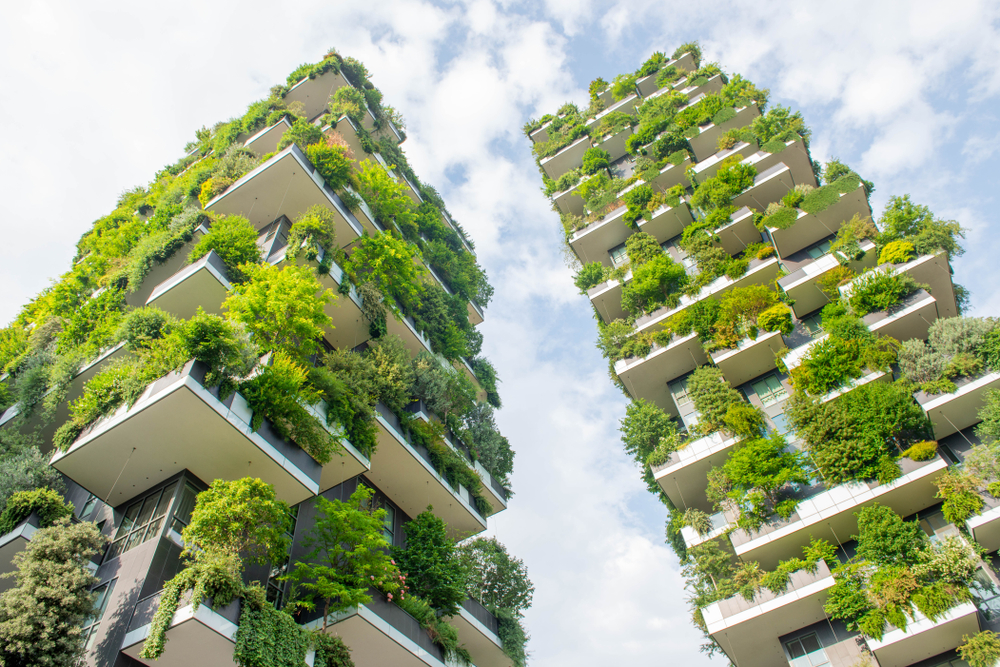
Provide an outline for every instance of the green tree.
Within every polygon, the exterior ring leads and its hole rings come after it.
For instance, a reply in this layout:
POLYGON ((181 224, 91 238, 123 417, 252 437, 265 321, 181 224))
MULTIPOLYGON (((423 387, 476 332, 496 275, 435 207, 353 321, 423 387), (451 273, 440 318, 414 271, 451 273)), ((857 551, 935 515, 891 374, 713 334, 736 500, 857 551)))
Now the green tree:
POLYGON ((666 456, 673 452, 662 450, 676 449, 678 440, 674 421, 656 405, 643 399, 629 403, 626 409, 626 415, 620 422, 621 441, 625 450, 641 468, 643 480, 651 493, 662 496, 662 492, 646 462, 652 454, 659 449, 666 456))
POLYGON ((245 326, 264 349, 271 351, 283 351, 295 360, 305 361, 319 348, 318 341, 332 321, 323 308, 335 298, 331 290, 322 288, 311 269, 305 266, 286 265, 282 269, 268 263, 247 267, 248 282, 234 289, 223 305, 231 317, 245 326))
POLYGON ((528 572, 522 560, 509 554, 505 546, 494 537, 478 537, 459 545, 457 550, 458 556, 466 572, 465 586, 468 597, 477 600, 492 611, 504 609, 519 613, 531 606, 534 590, 534 586, 528 576, 528 572))
POLYGON ((421 278, 425 272, 416 262, 417 252, 414 246, 390 234, 379 234, 375 236, 365 236, 360 239, 352 252, 345 268, 352 273, 356 283, 371 281, 376 285, 385 298, 385 305, 398 316, 399 310, 397 303, 404 305, 416 303, 419 299, 421 278))
POLYGON ((251 563, 281 562, 286 558, 289 542, 286 532, 290 523, 290 509, 286 502, 277 499, 272 486, 259 479, 248 477, 233 481, 215 480, 206 491, 199 493, 188 525, 182 533, 186 553, 193 553, 198 549, 241 554, 251 563))
POLYGON ((213 222, 208 233, 203 235, 192 250, 188 258, 189 263, 196 261, 213 250, 217 253, 228 269, 228 276, 232 282, 241 282, 246 280, 245 265, 259 264, 261 260, 260 250, 257 244, 257 231, 245 217, 232 215, 219 218, 213 222))
POLYGON ((873 563, 884 564, 913 565, 921 561, 921 553, 927 543, 926 536, 916 521, 905 521, 889 507, 875 504, 856 513, 858 521, 858 534, 852 537, 858 541, 856 556, 873 563))
POLYGON ((913 203, 908 195, 890 197, 878 223, 882 230, 877 243, 881 247, 894 240, 906 240, 913 243, 918 255, 933 253, 939 250, 945 250, 951 258, 964 254, 964 249, 958 240, 965 238, 965 231, 958 222, 941 220, 935 218, 928 206, 913 203))
POLYGON ((457 614, 460 604, 465 597, 465 570, 455 551, 455 544, 448 538, 446 523, 434 514, 429 507, 403 526, 407 539, 405 548, 393 548, 392 553, 401 571, 405 573, 407 586, 411 592, 424 600, 443 615, 450 616, 457 614))
POLYGON ((730 406, 739 405, 742 401, 738 391, 730 386, 725 380, 720 369, 714 366, 705 365, 697 369, 688 379, 687 385, 690 396, 696 409, 700 414, 698 426, 703 433, 712 433, 725 427, 725 418, 730 406))
POLYGON ((73 504, 65 503, 59 493, 47 488, 39 488, 31 491, 22 491, 14 494, 9 498, 3 511, 0 515, 0 535, 4 535, 12 530, 21 522, 28 518, 32 512, 37 513, 41 527, 48 527, 61 518, 73 516, 73 504))
POLYGON ((307 147, 306 152, 309 159, 330 188, 336 191, 343 189, 349 182, 352 174, 352 162, 348 155, 348 148, 328 140, 315 143, 307 147))
POLYGON ((306 537, 304 544, 309 551, 287 577, 293 584, 293 589, 306 591, 306 597, 295 597, 294 604, 315 610, 317 601, 322 602, 323 630, 327 628, 331 614, 371 602, 369 588, 373 586, 386 593, 390 599, 402 587, 402 576, 387 552, 389 544, 382 536, 386 509, 376 508, 373 501, 374 491, 360 483, 347 501, 329 500, 319 495, 316 500, 316 520, 312 530, 306 537))
POLYGON ((80 627, 93 609, 94 598, 89 589, 98 581, 85 567, 91 557, 107 542, 93 523, 71 523, 67 517, 50 527, 37 531, 23 552, 13 557, 17 571, 4 576, 15 578, 16 585, 0 595, 0 664, 12 667, 74 667, 82 656, 83 646, 80 627))
POLYGON ((385 226, 391 227, 393 223, 404 229, 413 224, 416 215, 413 202, 407 194, 408 186, 393 177, 379 164, 370 160, 365 160, 359 164, 359 170, 355 176, 355 181, 360 194, 371 210, 375 218, 385 226))

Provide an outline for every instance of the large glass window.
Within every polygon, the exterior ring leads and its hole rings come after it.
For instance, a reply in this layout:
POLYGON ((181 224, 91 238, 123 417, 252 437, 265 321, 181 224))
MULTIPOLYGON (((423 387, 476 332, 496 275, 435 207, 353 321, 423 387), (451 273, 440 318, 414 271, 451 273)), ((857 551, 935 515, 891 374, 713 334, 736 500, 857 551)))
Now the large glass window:
POLYGON ((158 490, 131 504, 126 510, 107 555, 106 560, 114 558, 148 540, 159 536, 165 516, 178 484, 174 483, 164 489, 158 490))
POLYGON ((199 489, 189 482, 187 482, 178 501, 176 509, 173 514, 173 518, 171 522, 171 529, 180 534, 190 521, 191 514, 194 508, 199 489))
POLYGON ((390 545, 394 545, 394 536, 395 518, 396 512, 395 508, 387 503, 384 503, 383 506, 386 512, 383 522, 383 536, 390 545))
POLYGON ((114 589, 117 579, 111 581, 98 587, 93 591, 96 595, 93 614, 83 622, 81 636, 84 642, 85 650, 91 649, 96 641, 96 636, 100 623, 108 604, 109 599, 114 589))
POLYGON ((91 493, 77 516, 82 520, 87 520, 97 504, 98 499, 96 495, 91 493))
POLYGON ((752 388, 764 406, 772 405, 787 398, 787 392, 776 375, 771 374, 751 383, 752 388))
POLYGON ((831 246, 831 240, 826 240, 819 244, 810 248, 806 251, 810 258, 816 259, 828 253, 831 246))
POLYGON ((790 667, 817 667, 831 665, 816 634, 813 633, 785 643, 785 647, 789 660, 790 667))
MULTIPOLYGON (((280 578, 287 574, 291 554, 287 554, 281 563, 272 564, 268 577, 266 588, 266 599, 274 606, 280 609, 286 601, 284 594, 285 590, 284 583, 280 578)), ((298 511, 298 505, 291 508, 289 515, 290 518, 289 527, 286 533, 290 546, 294 537, 298 511)))
POLYGON ((624 243, 623 243, 609 250, 609 254, 612 262, 615 267, 621 266, 629 261, 624 243))
POLYGON ((803 318, 802 318, 801 322, 806 331, 812 336, 815 337, 821 335, 823 331, 822 326, 822 317, 821 312, 818 311, 803 318))

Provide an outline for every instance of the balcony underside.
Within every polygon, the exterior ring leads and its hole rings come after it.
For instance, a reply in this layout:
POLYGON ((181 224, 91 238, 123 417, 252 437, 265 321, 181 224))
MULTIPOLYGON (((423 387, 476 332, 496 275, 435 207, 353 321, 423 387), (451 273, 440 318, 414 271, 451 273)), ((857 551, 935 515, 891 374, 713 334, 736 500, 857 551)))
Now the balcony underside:
POLYGON ((701 129, 700 133, 688 141, 698 162, 712 156, 717 150, 718 137, 731 129, 742 127, 750 124, 760 113, 755 103, 747 107, 737 110, 735 117, 720 125, 711 124, 701 129))
MULTIPOLYGON (((16 555, 24 550, 37 530, 36 526, 25 520, 6 535, 0 535, 0 575, 11 573, 17 570, 12 560, 16 555)), ((0 578, 0 594, 11 588, 17 583, 13 577, 0 578)))
MULTIPOLYGON (((588 295, 593 305, 607 324, 616 319, 624 319, 627 315, 621 304, 622 288, 622 283, 616 280, 612 280, 588 290, 588 295)), ((631 277, 630 272, 625 278, 631 277)))
POLYGON ((756 340, 744 339, 737 348, 713 352, 711 356, 714 362, 722 372, 724 377, 732 386, 736 387, 776 367, 775 355, 786 347, 780 331, 760 333, 756 340))
POLYGON ((615 371, 634 399, 643 398, 654 403, 669 414, 676 415, 676 410, 667 383, 707 362, 708 358, 696 333, 673 340, 668 346, 655 348, 646 357, 620 361, 615 364, 615 371))
POLYGON ((286 94, 284 98, 286 105, 296 102, 300 102, 304 105, 306 118, 312 119, 327 108, 330 97, 340 88, 351 84, 337 71, 329 71, 312 79, 305 79, 294 85, 286 94))
POLYGON ((1000 549, 1000 506, 995 508, 987 509, 981 514, 971 517, 966 522, 966 526, 976 542, 990 552, 1000 549))
POLYGON ((513 661, 503 652, 499 637, 486 628, 463 607, 460 607, 460 614, 449 618, 449 622, 458 630, 459 642, 469 651, 476 667, 514 667, 513 661))
POLYGON ((844 223, 856 215, 862 219, 872 217, 863 186, 859 186, 855 191, 840 195, 839 200, 826 209, 812 215, 800 210, 797 222, 784 229, 769 228, 769 231, 779 256, 785 258, 808 247, 837 232, 844 223))
POLYGON ((386 490, 392 500, 409 516, 415 516, 432 505, 435 513, 447 523, 450 537, 462 538, 479 533, 486 529, 486 521, 472 506, 469 499, 463 496, 463 489, 455 490, 409 442, 401 431, 396 418, 390 413, 384 414, 381 406, 377 416, 379 428, 377 449, 371 458, 371 471, 367 474, 379 488, 386 490))
POLYGON ((124 302, 131 307, 141 307, 145 304, 156 287, 184 268, 189 254, 194 246, 207 231, 204 225, 195 230, 192 240, 176 251, 172 256, 162 263, 153 266, 135 291, 126 294, 124 302))
POLYGON ((541 163, 542 168, 549 177, 556 181, 564 173, 581 166, 583 155, 592 145, 589 137, 583 136, 554 155, 543 159, 541 163))
POLYGON ((938 317, 944 318, 953 317, 958 314, 951 271, 947 253, 940 250, 937 254, 921 256, 905 264, 898 266, 896 270, 907 273, 918 283, 928 285, 928 290, 936 300, 938 317))
POLYGON ((224 667, 235 666, 233 655, 237 625, 202 603, 196 613, 190 604, 176 610, 171 627, 167 629, 164 653, 157 660, 144 660, 139 658, 150 632, 151 626, 145 625, 129 632, 123 642, 122 651, 141 664, 159 667, 196 667, 207 665, 224 667))
POLYGON ((714 234, 717 239, 717 245, 721 246, 729 255, 733 256, 744 250, 748 245, 761 241, 761 235, 755 226, 753 211, 745 207, 734 213, 729 223, 715 231, 714 234))
POLYGON ((948 465, 938 457, 927 463, 915 464, 907 459, 902 460, 907 465, 912 465, 915 469, 891 483, 870 487, 863 483, 853 483, 836 487, 800 503, 799 508, 789 521, 775 523, 750 536, 741 531, 734 532, 731 538, 737 555, 745 561, 757 560, 763 569, 774 569, 779 561, 798 556, 812 538, 822 538, 838 544, 857 532, 857 512, 876 503, 890 507, 901 516, 907 516, 935 504, 937 489, 935 482, 948 465))
POLYGON ((954 393, 935 395, 918 394, 918 400, 932 422, 935 438, 940 440, 972 425, 980 421, 978 414, 983 405, 985 391, 992 389, 1000 389, 1000 373, 992 372, 962 384, 954 393))
MULTIPOLYGON (((292 145, 241 178, 223 193, 205 205, 205 210, 226 215, 241 215, 248 219, 259 231, 282 215, 294 220, 312 206, 321 206, 335 212, 335 225, 338 242, 345 246, 363 234, 360 223, 343 207, 336 195, 328 191, 321 177, 315 173, 296 146, 292 145)), ((368 232, 374 234, 377 230, 373 228, 368 232)))
POLYGON ((778 201, 794 187, 796 183, 790 169, 780 161, 775 167, 759 173, 753 186, 733 199, 733 205, 739 208, 745 206, 753 208, 761 212, 765 211, 769 203, 778 201))
POLYGON ((114 506, 186 469, 207 483, 215 479, 237 479, 248 476, 258 477, 273 485, 278 498, 294 505, 319 492, 320 465, 301 449, 264 431, 252 432, 249 425, 251 414, 238 394, 231 397, 227 406, 201 384, 192 374, 196 368, 189 363, 182 371, 168 375, 153 383, 132 407, 123 406, 112 415, 100 420, 81 435, 66 452, 57 451, 51 460, 54 467, 92 493, 114 506))
POLYGON ((972 602, 967 602, 953 608, 937 621, 931 621, 918 613, 918 617, 909 623, 905 632, 894 628, 884 634, 882 640, 869 639, 868 644, 878 661, 880 667, 906 667, 920 661, 964 644, 963 635, 973 635, 980 630, 976 606, 972 602))
POLYGON ((210 314, 222 314, 222 304, 227 297, 231 285, 227 278, 227 268, 218 255, 213 250, 192 264, 187 266, 154 288, 145 305, 157 307, 183 320, 189 319, 196 314, 199 308, 210 314))
POLYGON ((891 337, 901 342, 911 339, 923 340, 927 338, 929 327, 937 318, 938 312, 936 300, 933 296, 921 289, 906 297, 889 311, 882 311, 868 314, 862 319, 871 331, 880 335, 891 337))
POLYGON ((678 461, 653 473, 656 481, 675 507, 682 508, 693 507, 707 513, 714 513, 714 503, 708 499, 706 493, 707 483, 706 476, 710 470, 723 464, 738 441, 721 433, 716 433, 690 443, 674 454, 678 461))
POLYGON ((287 130, 291 128, 291 124, 286 116, 273 125, 262 130, 245 141, 244 145, 258 157, 275 152, 278 144, 287 130))

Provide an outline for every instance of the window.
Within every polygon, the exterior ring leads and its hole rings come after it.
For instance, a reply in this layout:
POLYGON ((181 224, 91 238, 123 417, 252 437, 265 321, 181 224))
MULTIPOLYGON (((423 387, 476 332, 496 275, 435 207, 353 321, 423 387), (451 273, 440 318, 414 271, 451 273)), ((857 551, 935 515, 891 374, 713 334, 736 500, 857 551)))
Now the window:
POLYGON ((626 252, 624 243, 623 243, 609 250, 609 254, 613 265, 617 267, 628 262, 629 261, 626 252))
POLYGON ((828 253, 831 246, 831 240, 827 240, 811 248, 806 251, 810 258, 816 259, 828 253))
POLYGON ((83 506, 78 516, 81 520, 85 520, 89 517, 97 503, 98 499, 96 495, 90 494, 87 500, 83 506))
POLYGON ((776 375, 772 374, 751 383, 753 390, 761 401, 764 406, 772 405, 787 398, 787 392, 776 375))
POLYGON ((952 536, 957 537, 960 535, 958 529, 946 519, 941 511, 935 511, 919 518, 919 524, 922 529, 928 536, 932 542, 938 542, 943 539, 952 536))
POLYGON ((187 482, 182 492, 171 522, 171 529, 180 534, 189 522, 199 491, 193 484, 187 482))
MULTIPOLYGON (((287 573, 291 554, 287 554, 282 562, 278 564, 272 564, 266 585, 266 599, 276 608, 281 609, 285 602, 284 591, 285 593, 284 582, 280 579, 287 573)), ((290 521, 286 536, 289 540, 290 546, 294 537, 297 519, 298 509, 298 505, 290 509, 289 515, 290 521)))
POLYGON ((688 404, 692 402, 689 393, 687 385, 688 379, 686 376, 685 378, 670 383, 670 390, 673 396, 674 400, 678 407, 688 404))
POLYGON ((822 333, 822 318, 821 313, 819 311, 802 318, 801 323, 810 336, 815 337, 822 333))
POLYGON ((96 641, 96 635, 102 618, 108 604, 109 599, 114 589, 117 579, 111 581, 100 586, 93 590, 96 596, 93 614, 83 622, 81 636, 84 641, 85 650, 91 649, 96 641))
POLYGON ((178 483, 174 483, 164 489, 155 491, 144 498, 133 503, 126 509, 120 525, 107 555, 106 560, 114 558, 148 540, 159 536, 165 515, 175 492, 178 483))
POLYGON ((978 569, 975 574, 970 589, 977 607, 988 621, 993 621, 1000 618, 1000 593, 995 585, 988 575, 982 569, 978 569))
POLYGON ((383 536, 390 545, 394 545, 395 508, 387 503, 383 505, 386 512, 383 522, 383 536))
POLYGON ((785 647, 789 660, 790 667, 817 667, 831 665, 816 634, 813 633, 785 643, 785 647))

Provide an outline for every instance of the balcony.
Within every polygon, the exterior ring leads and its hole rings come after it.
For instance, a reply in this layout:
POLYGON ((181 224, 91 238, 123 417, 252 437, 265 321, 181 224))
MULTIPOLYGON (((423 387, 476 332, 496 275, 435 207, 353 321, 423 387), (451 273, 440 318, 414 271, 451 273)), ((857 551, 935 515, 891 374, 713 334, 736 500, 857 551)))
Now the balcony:
POLYGON ((700 183, 705 181, 715 176, 723 160, 734 155, 741 155, 745 157, 755 153, 759 150, 756 142, 748 142, 742 141, 737 143, 730 148, 721 150, 703 160, 696 163, 693 167, 696 181, 700 183))
POLYGON ((934 394, 927 394, 921 391, 915 394, 915 398, 927 414, 933 426, 935 439, 941 440, 980 421, 978 413, 984 403, 984 393, 990 389, 1000 389, 1000 372, 988 372, 975 377, 963 377, 954 379, 957 389, 954 393, 934 394))
MULTIPOLYGON (((371 472, 367 474, 378 487, 387 491, 391 499, 409 516, 416 516, 430 505, 434 507, 434 513, 446 522, 450 537, 460 539, 481 532, 487 528, 486 520, 476 508, 468 490, 461 485, 456 489, 435 470, 430 461, 430 454, 421 446, 413 444, 405 433, 399 418, 380 403, 377 407, 376 418, 379 425, 378 446, 371 459, 371 472)), ((427 415, 418 412, 418 418, 429 419, 427 415)))
POLYGON ((794 187, 796 183, 790 168, 781 161, 768 169, 758 172, 753 185, 733 199, 732 204, 738 208, 745 206, 754 208, 762 213, 769 203, 778 201, 794 187))
POLYGON ((613 162, 622 158, 628 153, 626 146, 626 141, 633 133, 633 127, 626 127, 602 137, 596 137, 592 139, 593 146, 608 152, 610 157, 610 161, 613 162))
POLYGON ((951 274, 951 270, 947 253, 942 250, 934 254, 920 256, 904 264, 892 266, 895 273, 906 272, 918 283, 927 285, 937 304, 937 316, 941 318, 954 317, 958 314, 951 274))
POLYGON ((754 215, 752 210, 747 207, 743 207, 732 214, 729 223, 717 229, 713 233, 717 240, 715 244, 722 247, 729 255, 733 256, 741 252, 749 245, 761 241, 761 235, 754 223, 754 215))
POLYGON ((585 210, 583 197, 578 193, 577 189, 579 182, 566 190, 553 194, 550 199, 558 208, 563 213, 581 216, 585 215, 585 210))
MULTIPOLYGON (((60 425, 69 419, 69 407, 70 403, 80 397, 87 382, 110 362, 124 357, 128 354, 122 343, 103 351, 95 358, 81 368, 71 382, 67 392, 66 399, 60 402, 50 420, 43 423, 40 406, 21 428, 22 432, 36 431, 41 438, 41 448, 44 454, 51 451, 51 444, 53 435, 60 425)), ((20 405, 14 405, 7 409, 0 417, 0 428, 9 426, 20 412, 20 405)))
POLYGON ((621 306, 622 285, 633 277, 630 270, 623 276, 623 281, 611 280, 590 288, 587 293, 593 305, 607 324, 615 319, 624 318, 628 315, 621 306))
POLYGON ((297 146, 291 145, 239 179, 222 194, 216 197, 205 206, 205 210, 226 215, 241 215, 248 218, 258 231, 283 215, 293 220, 312 206, 321 205, 336 212, 336 233, 340 243, 345 246, 363 234, 364 230, 373 235, 380 230, 373 223, 364 227, 358 220, 343 204, 338 196, 328 188, 322 178, 297 146))
POLYGON ((930 325, 937 319, 937 306, 935 297, 922 289, 918 289, 901 299, 901 301, 885 311, 872 312, 864 316, 862 320, 872 332, 894 338, 902 342, 909 339, 926 339, 930 325))
MULTIPOLYGON (((709 516, 710 528, 708 532, 703 534, 698 532, 693 528, 689 526, 684 526, 681 531, 681 535, 685 542, 687 548, 691 548, 709 541, 725 534, 736 520, 736 516, 726 512, 718 512, 709 516)), ((729 544, 726 540, 722 540, 721 546, 731 549, 729 544)))
POLYGON ((679 184, 687 187, 689 184, 687 173, 688 168, 693 164, 691 160, 690 156, 685 156, 684 160, 676 165, 669 163, 660 170, 660 174, 650 183, 654 188, 665 191, 674 186, 679 184))
POLYGON ((743 667, 769 667, 787 664, 787 658, 778 637, 827 619, 823 608, 829 591, 836 584, 827 563, 820 561, 814 574, 802 569, 792 574, 786 591, 779 595, 762 589, 752 603, 739 595, 711 604, 701 610, 709 635, 718 642, 731 661, 743 667))
POLYGON ((896 628, 892 628, 884 634, 882 640, 867 639, 868 646, 877 659, 880 667, 905 667, 913 664, 964 644, 963 635, 973 635, 980 629, 976 606, 971 601, 954 606, 941 618, 933 622, 917 611, 914 618, 907 626, 906 631, 896 628))
POLYGON ((550 120, 545 123, 534 131, 530 133, 529 137, 533 143, 544 143, 549 140, 548 129, 552 121, 550 120))
POLYGON ((736 348, 722 349, 711 352, 710 356, 725 378, 732 386, 737 387, 777 366, 775 355, 786 347, 780 331, 762 332, 755 339, 747 338, 740 342, 736 348))
MULTIPOLYGON (((659 88, 655 84, 658 72, 651 75, 637 79, 636 86, 642 96, 647 97, 659 88)), ((674 66, 687 72, 692 72, 696 70, 695 62, 691 52, 683 54, 680 58, 668 61, 664 67, 670 66, 674 66)))
POLYGON ((276 152, 277 146, 285 132, 293 126, 286 116, 274 124, 260 131, 249 138, 244 142, 244 146, 254 153, 258 158, 264 155, 271 153, 276 152))
POLYGON ((222 314, 222 302, 227 298, 231 285, 228 279, 228 268, 216 252, 212 250, 197 261, 185 267, 155 287, 144 305, 155 306, 184 320, 189 319, 196 314, 199 308, 210 314, 222 314))
MULTIPOLYGON (((934 482, 948 466, 938 455, 928 461, 916 462, 909 459, 901 459, 902 476, 889 484, 880 484, 876 481, 847 483, 815 493, 801 500, 795 512, 787 521, 779 518, 752 534, 738 528, 730 536, 736 554, 743 560, 757 560, 764 569, 774 569, 779 561, 798 556, 812 538, 826 539, 834 543, 841 543, 857 532, 857 511, 876 503, 890 507, 901 516, 907 516, 936 503, 937 488, 934 482)), ((807 494, 813 489, 804 489, 802 494, 807 494)))
POLYGON ((760 114, 756 104, 752 104, 736 110, 736 116, 720 125, 711 124, 699 128, 699 134, 689 139, 689 144, 699 162, 711 156, 717 152, 718 137, 731 129, 745 126, 749 124, 760 114))
MULTIPOLYGON (((294 505, 321 491, 321 465, 298 446, 279 437, 266 419, 257 431, 250 430, 252 412, 238 393, 220 401, 217 389, 209 389, 202 384, 207 368, 199 362, 190 361, 180 370, 169 374, 152 383, 131 407, 126 405, 87 428, 66 451, 55 451, 51 463, 55 468, 112 506, 186 469, 202 480, 237 479, 248 475, 260 478, 273 485, 278 498, 294 505)), ((328 481, 333 485, 364 471, 367 466, 347 451, 327 465, 332 470, 328 481)))
MULTIPOLYGON (((828 253, 814 260, 801 250, 784 260, 784 264, 789 273, 778 280, 778 285, 794 302, 792 308, 796 316, 800 318, 820 308, 831 300, 819 286, 819 281, 831 271, 840 266, 838 255, 828 253)), ((865 254, 861 260, 848 262, 848 266, 857 272, 861 272, 874 266, 877 259, 874 242, 865 239, 860 245, 865 254)))
POLYGON ((582 166, 582 158, 587 149, 592 147, 590 137, 583 136, 551 156, 542 159, 539 164, 549 178, 556 180, 565 172, 582 166))
POLYGON ((286 105, 296 102, 301 102, 305 109, 304 114, 309 120, 314 118, 327 109, 330 97, 340 88, 351 85, 341 73, 336 71, 329 71, 314 78, 305 78, 290 88, 284 97, 286 105))
POLYGON ((672 416, 676 416, 676 409, 667 384, 671 380, 685 374, 706 363, 708 359, 696 332, 683 337, 674 337, 666 347, 655 345, 650 353, 644 357, 636 357, 617 361, 614 366, 616 373, 634 399, 643 398, 652 402, 672 416))
POLYGON ((700 86, 685 86, 682 88, 677 88, 678 91, 685 95, 690 99, 703 94, 718 94, 722 89, 724 85, 721 74, 717 74, 709 79, 700 86))
POLYGON ((662 206, 652 213, 651 220, 640 219, 635 228, 623 221, 628 207, 623 206, 610 213, 603 218, 574 233, 569 240, 570 246, 583 261, 599 261, 607 267, 613 267, 608 250, 620 244, 637 231, 649 233, 661 243, 680 234, 687 225, 693 220, 691 212, 686 202, 682 201, 675 207, 662 206))
POLYGON ((487 609, 475 600, 466 598, 459 610, 459 614, 448 619, 451 624, 458 630, 459 641, 469 652, 476 667, 514 667, 514 663, 503 651, 498 628, 497 618, 487 609))
POLYGON ((812 214, 798 209, 798 219, 791 225, 784 229, 768 228, 769 233, 780 257, 785 258, 806 248, 837 232, 844 223, 856 215, 861 218, 871 218, 871 212, 863 186, 859 186, 855 191, 840 195, 838 201, 822 211, 812 214))
POLYGON ((125 303, 131 307, 140 307, 146 304, 148 299, 156 286, 160 284, 184 268, 190 252, 200 239, 208 230, 205 225, 201 225, 195 230, 192 240, 177 250, 164 262, 154 265, 145 276, 141 284, 132 292, 125 295, 125 303))
POLYGON ((777 257, 770 257, 763 259, 754 258, 750 261, 746 273, 742 276, 734 280, 724 275, 717 278, 707 285, 695 296, 682 295, 678 306, 672 309, 662 308, 649 314, 636 319, 636 331, 655 331, 665 320, 696 302, 711 296, 718 297, 734 288, 752 285, 769 285, 776 279, 780 269, 777 257))
POLYGON ((676 508, 692 507, 705 512, 711 512, 714 504, 706 497, 706 475, 714 467, 722 465, 739 439, 721 432, 717 432, 689 442, 673 453, 667 463, 652 470, 654 477, 661 488, 676 508))
MULTIPOLYGON (((349 648, 354 664, 361 666, 370 665, 391 665, 395 667, 446 667, 446 662, 442 649, 432 642, 428 634, 413 617, 388 600, 379 591, 369 590, 372 600, 351 610, 337 614, 325 632, 340 637, 349 648)), ((319 630, 321 626, 321 619, 306 624, 307 628, 319 630)))
POLYGON ((212 609, 206 600, 195 610, 190 601, 192 592, 188 591, 183 595, 170 625, 166 631, 165 651, 156 661, 141 660, 139 656, 150 633, 153 619, 158 608, 163 590, 137 602, 120 650, 141 664, 162 667, 191 667, 199 665, 228 666, 235 665, 233 658, 240 613, 240 600, 235 600, 224 608, 212 609))
MULTIPOLYGON (((38 528, 40 523, 38 515, 34 512, 8 533, 0 536, 0 575, 5 575, 17 571, 13 561, 14 556, 23 551, 38 528)), ((0 594, 14 586, 16 582, 12 576, 5 578, 0 578, 0 594)))

